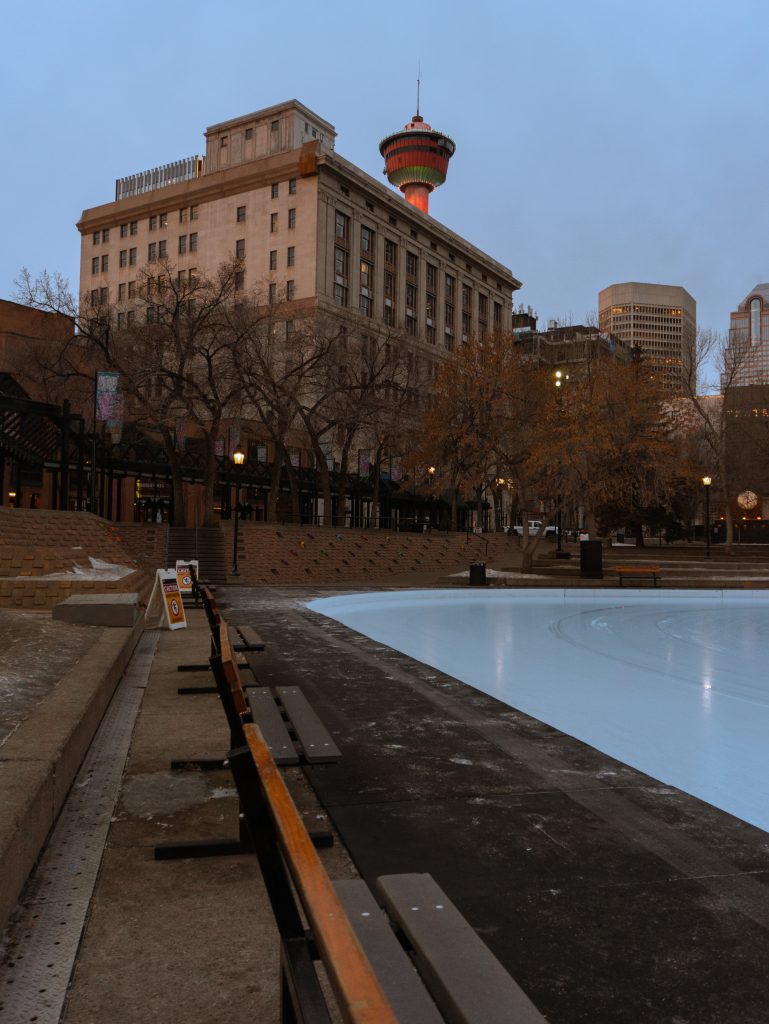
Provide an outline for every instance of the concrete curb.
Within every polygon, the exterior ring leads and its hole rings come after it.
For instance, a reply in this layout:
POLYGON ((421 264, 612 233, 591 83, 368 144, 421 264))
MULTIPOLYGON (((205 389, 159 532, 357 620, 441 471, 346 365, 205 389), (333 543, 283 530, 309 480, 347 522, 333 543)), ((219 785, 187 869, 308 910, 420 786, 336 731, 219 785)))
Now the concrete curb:
POLYGON ((31 715, 26 718, 0 749, 0 930, 4 928, 54 823, 106 709, 143 631, 144 624, 141 618, 133 627, 107 629, 93 646, 62 678, 31 715))

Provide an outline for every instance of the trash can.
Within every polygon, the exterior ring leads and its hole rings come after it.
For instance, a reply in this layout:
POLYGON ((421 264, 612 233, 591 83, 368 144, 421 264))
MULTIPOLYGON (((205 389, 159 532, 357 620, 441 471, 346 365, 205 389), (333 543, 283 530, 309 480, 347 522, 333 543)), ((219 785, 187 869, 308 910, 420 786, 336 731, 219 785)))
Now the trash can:
POLYGON ((470 569, 469 582, 471 586, 482 586, 486 585, 486 562, 474 562, 470 564, 470 569))
POLYGON ((582 578, 595 579, 603 579, 602 562, 602 544, 600 540, 586 540, 580 542, 580 575, 582 578))

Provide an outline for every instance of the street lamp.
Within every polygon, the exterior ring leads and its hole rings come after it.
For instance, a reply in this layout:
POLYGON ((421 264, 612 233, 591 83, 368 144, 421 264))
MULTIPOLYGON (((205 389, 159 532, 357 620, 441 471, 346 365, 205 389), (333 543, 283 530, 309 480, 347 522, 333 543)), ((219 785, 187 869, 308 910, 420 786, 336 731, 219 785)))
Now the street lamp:
POLYGON ((245 459, 245 454, 238 445, 232 456, 233 461, 235 465, 235 519, 233 549, 233 564, 231 572, 231 576, 239 576, 238 565, 238 540, 239 510, 240 475, 245 459))
POLYGON ((705 524, 706 546, 706 557, 711 557, 711 552, 710 548, 709 509, 710 501, 709 497, 712 480, 711 476, 702 476, 702 482, 705 493, 705 524))

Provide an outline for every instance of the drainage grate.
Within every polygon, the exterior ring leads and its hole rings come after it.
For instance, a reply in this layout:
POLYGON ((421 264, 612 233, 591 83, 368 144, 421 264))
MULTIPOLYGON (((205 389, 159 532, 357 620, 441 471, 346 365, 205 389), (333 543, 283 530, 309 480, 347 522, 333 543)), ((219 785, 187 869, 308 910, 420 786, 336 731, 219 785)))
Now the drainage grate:
POLYGON ((157 632, 143 634, 85 758, 39 862, 22 896, 22 907, 6 932, 0 975, 0 1018, 4 1024, 55 1024, 59 1022, 118 793, 133 730, 157 644, 157 632))

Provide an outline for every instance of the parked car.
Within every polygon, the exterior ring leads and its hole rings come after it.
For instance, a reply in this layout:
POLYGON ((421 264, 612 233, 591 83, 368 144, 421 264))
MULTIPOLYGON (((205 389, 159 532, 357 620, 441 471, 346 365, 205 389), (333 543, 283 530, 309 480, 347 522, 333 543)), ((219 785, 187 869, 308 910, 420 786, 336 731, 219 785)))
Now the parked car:
MULTIPOLYGON (((541 521, 530 521, 528 521, 529 536, 537 533, 541 526, 541 521)), ((545 527, 544 536, 554 538, 558 535, 556 526, 551 524, 545 527)), ((519 536, 523 535, 523 524, 515 524, 511 530, 519 536)))

